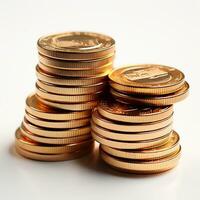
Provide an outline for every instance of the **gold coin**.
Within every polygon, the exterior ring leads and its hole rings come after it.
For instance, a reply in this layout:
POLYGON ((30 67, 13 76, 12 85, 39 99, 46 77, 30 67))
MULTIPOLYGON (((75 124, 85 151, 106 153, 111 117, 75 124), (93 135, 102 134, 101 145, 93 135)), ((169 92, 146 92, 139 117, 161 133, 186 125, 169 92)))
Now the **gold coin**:
POLYGON ((91 111, 87 110, 85 111, 81 111, 77 112, 64 110, 56 108, 51 107, 44 104, 40 101, 37 99, 35 94, 32 94, 28 96, 26 100, 26 111, 32 115, 38 118, 40 118, 48 120, 72 120, 77 119, 86 118, 91 116, 91 111))
POLYGON ((110 120, 108 120, 102 116, 98 113, 97 109, 96 108, 93 112, 92 117, 93 122, 102 127, 106 127, 108 129, 113 131, 132 132, 139 132, 155 130, 165 127, 172 123, 173 115, 170 116, 165 119, 154 122, 144 123, 137 123, 133 124, 122 122, 117 122, 110 120))
POLYGON ((38 99, 45 104, 53 107, 63 109, 65 110, 78 111, 90 110, 94 108, 95 106, 96 108, 97 102, 98 101, 92 101, 80 103, 59 103, 48 101, 38 96, 37 97, 38 99))
POLYGON ((160 159, 156 160, 142 161, 128 159, 124 159, 111 156, 103 151, 102 149, 101 154, 101 156, 104 161, 111 166, 121 171, 132 173, 143 174, 159 173, 162 172, 169 170, 173 168, 177 165, 181 155, 181 149, 180 147, 179 151, 167 157, 160 159))
POLYGON ((77 143, 66 145, 56 145, 39 143, 32 140, 31 140, 22 134, 20 128, 18 128, 15 135, 16 137, 15 142, 17 146, 25 150, 37 153, 50 154, 57 154, 73 152, 79 150, 86 148, 92 145, 93 145, 94 141, 92 140, 85 141, 77 143))
POLYGON ((111 70, 112 68, 112 64, 109 63, 103 66, 96 68, 95 68, 91 70, 68 70, 53 68, 45 65, 41 63, 38 63, 38 66, 44 71, 48 73, 53 75, 57 75, 65 77, 78 77, 82 78, 87 77, 91 77, 99 74, 106 73, 108 74, 111 70))
POLYGON ((83 127, 67 129, 66 128, 62 129, 58 129, 46 128, 34 125, 35 124, 32 124, 25 118, 22 123, 21 128, 25 130, 26 129, 30 132, 36 135, 43 136, 43 137, 58 138, 76 137, 77 136, 87 135, 90 134, 90 126, 88 125, 83 127))
POLYGON ((158 159, 169 156, 170 155, 176 153, 180 149, 179 140, 179 135, 174 131, 173 131, 170 137, 168 142, 161 146, 151 148, 151 149, 132 150, 122 150, 109 147, 110 146, 101 145, 101 149, 103 149, 103 151, 111 155, 112 156, 129 159, 135 159, 142 160, 146 159, 150 160, 154 159, 158 159))
POLYGON ((161 137, 168 134, 172 131, 172 124, 169 125, 163 128, 156 130, 152 131, 138 132, 129 133, 125 133, 121 131, 111 131, 105 128, 103 128, 97 125, 93 122, 91 122, 91 126, 92 130, 100 136, 106 138, 113 140, 124 141, 138 141, 154 139, 161 137))
POLYGON ((113 99, 105 99, 107 100, 102 100, 98 105, 98 112, 104 117, 112 120, 124 122, 137 123, 142 123, 158 121, 168 117, 173 114, 173 108, 172 106, 158 107, 153 107, 142 105, 144 106, 129 105, 121 103, 118 102, 113 99))
POLYGON ((25 113, 25 118, 31 123, 37 126, 38 126, 46 128, 57 129, 61 129, 76 128, 86 126, 90 124, 90 118, 85 118, 73 120, 64 121, 60 121, 48 120, 38 118, 26 112, 25 113))
POLYGON ((48 144, 59 144, 57 145, 66 144, 72 144, 81 142, 89 140, 91 140, 91 134, 79 135, 71 137, 68 135, 65 137, 48 137, 37 135, 34 134, 29 131, 22 125, 20 128, 21 131, 23 135, 34 141, 41 143, 48 144))
POLYGON ((37 66, 36 68, 36 72, 37 78, 41 81, 49 83, 58 85, 75 86, 83 86, 96 84, 107 81, 107 78, 108 72, 100 73, 102 74, 97 74, 93 76, 90 77, 80 78, 65 77, 56 75, 52 75, 44 71, 37 66))
POLYGON ((106 84, 104 83, 99 83, 94 85, 90 85, 78 87, 62 86, 52 84, 44 82, 38 80, 36 86, 50 93, 56 94, 73 95, 77 95, 90 94, 95 92, 102 91, 105 87, 106 84))
POLYGON ((96 59, 107 56, 114 53, 115 47, 115 42, 111 37, 104 35, 96 33, 86 32, 64 32, 66 33, 62 33, 41 37, 38 41, 37 45, 38 47, 38 51, 43 55, 54 58, 66 60, 87 60, 96 59))
POLYGON ((109 75, 110 80, 112 80, 111 85, 114 89, 125 92, 132 93, 146 94, 157 95, 168 94, 174 92, 178 90, 183 86, 184 82, 184 74, 180 71, 174 68, 166 66, 160 65, 150 64, 146 64, 148 65, 125 66, 127 67, 120 68, 111 72, 109 75))
POLYGON ((25 150, 21 148, 16 145, 16 149, 17 153, 18 153, 22 156, 29 159, 43 161, 62 161, 76 159, 81 157, 90 152, 92 149, 91 147, 83 149, 78 151, 72 152, 63 153, 59 154, 45 154, 37 153, 25 150))
POLYGON ((112 89, 110 91, 113 96, 116 100, 121 102, 123 103, 144 105, 144 104, 148 105, 157 106, 163 106, 172 105, 183 100, 188 96, 189 92, 189 85, 186 81, 184 85, 180 90, 179 90, 173 93, 167 95, 152 97, 154 96, 144 96, 146 97, 138 96, 133 96, 120 93, 112 89))
POLYGON ((75 61, 70 61, 55 59, 55 58, 53 59, 40 54, 39 55, 39 61, 43 64, 47 66, 49 66, 55 68, 71 70, 84 70, 97 68, 106 64, 111 63, 113 62, 114 58, 114 54, 108 57, 100 58, 102 59, 92 60, 93 61, 89 60, 75 61))
POLYGON ((90 94, 78 95, 68 95, 56 94, 50 93, 42 89, 36 84, 36 94, 40 97, 46 100, 57 102, 65 103, 80 103, 84 102, 97 100, 102 96, 103 92, 101 91, 94 93, 90 94))
POLYGON ((170 137, 170 133, 159 138, 154 139, 150 140, 139 141, 131 142, 129 140, 129 142, 113 140, 108 139, 101 136, 96 133, 93 130, 91 131, 93 139, 100 143, 101 144, 114 148, 119 149, 138 149, 149 148, 162 145, 168 141, 170 137))

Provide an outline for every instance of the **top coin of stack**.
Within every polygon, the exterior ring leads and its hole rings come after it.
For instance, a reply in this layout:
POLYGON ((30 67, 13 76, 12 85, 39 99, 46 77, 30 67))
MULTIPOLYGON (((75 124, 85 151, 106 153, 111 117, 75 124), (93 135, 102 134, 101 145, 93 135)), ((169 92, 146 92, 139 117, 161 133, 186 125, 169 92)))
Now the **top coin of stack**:
POLYGON ((184 99, 185 99, 188 94, 189 87, 188 83, 184 80, 185 78, 183 73, 177 69, 171 67, 160 65, 150 64, 146 64, 148 65, 127 66, 114 71, 109 75, 110 81, 111 90, 111 94, 118 100, 125 103, 132 103, 147 104, 151 105, 160 106, 171 105, 184 99))

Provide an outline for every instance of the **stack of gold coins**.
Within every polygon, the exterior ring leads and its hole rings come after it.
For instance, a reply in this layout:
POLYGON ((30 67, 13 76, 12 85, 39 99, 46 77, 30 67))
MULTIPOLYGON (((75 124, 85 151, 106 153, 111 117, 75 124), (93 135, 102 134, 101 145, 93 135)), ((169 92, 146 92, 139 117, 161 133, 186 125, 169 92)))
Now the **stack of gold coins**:
POLYGON ((112 71, 109 75, 110 83, 110 89, 111 97, 101 101, 98 106, 94 111, 92 117, 92 134, 94 139, 100 143, 100 150, 102 159, 108 164, 114 168, 127 172, 136 173, 157 173, 166 171, 176 166, 179 160, 181 152, 181 147, 179 143, 179 135, 172 128, 173 106, 172 104, 184 99, 188 95, 189 84, 185 82, 183 73, 174 68, 160 65, 142 65, 138 66, 129 66, 112 71))
POLYGON ((111 37, 100 34, 85 32, 67 32, 43 37, 38 40, 39 63, 36 67, 36 74, 38 79, 36 83, 36 92, 27 97, 25 115, 23 122, 16 132, 16 146, 17 152, 25 157, 38 160, 49 161, 67 160, 79 157, 90 151, 94 143, 91 136, 90 127, 91 110, 96 106, 98 101, 105 91, 107 80, 107 75, 112 69, 115 50, 115 42, 111 37))

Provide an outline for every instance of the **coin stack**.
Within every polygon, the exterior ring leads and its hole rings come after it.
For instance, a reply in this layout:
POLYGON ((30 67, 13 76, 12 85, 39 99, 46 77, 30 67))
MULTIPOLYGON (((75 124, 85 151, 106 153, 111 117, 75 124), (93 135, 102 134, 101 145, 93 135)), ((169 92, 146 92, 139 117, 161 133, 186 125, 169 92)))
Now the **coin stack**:
POLYGON ((101 34, 85 32, 67 32, 43 37, 38 40, 39 63, 36 67, 37 80, 36 85, 36 92, 27 97, 26 102, 25 116, 21 126, 16 130, 16 149, 19 154, 31 159, 46 161, 53 161, 73 159, 81 156, 90 151, 93 146, 94 142, 91 136, 90 124, 91 110, 96 106, 98 101, 105 91, 107 80, 107 75, 112 69, 115 50, 115 41, 111 38, 101 34))
POLYGON ((94 109, 92 117, 92 134, 94 139, 100 143, 100 154, 103 160, 112 167, 122 171, 133 173, 143 173, 148 174, 166 171, 176 166, 179 160, 181 152, 181 147, 179 143, 179 135, 172 129, 173 108, 173 104, 185 98, 188 94, 189 85, 184 79, 184 74, 180 71, 174 68, 160 65, 141 65, 137 66, 128 66, 114 70, 109 74, 110 84, 110 97, 101 101, 96 109, 94 109))

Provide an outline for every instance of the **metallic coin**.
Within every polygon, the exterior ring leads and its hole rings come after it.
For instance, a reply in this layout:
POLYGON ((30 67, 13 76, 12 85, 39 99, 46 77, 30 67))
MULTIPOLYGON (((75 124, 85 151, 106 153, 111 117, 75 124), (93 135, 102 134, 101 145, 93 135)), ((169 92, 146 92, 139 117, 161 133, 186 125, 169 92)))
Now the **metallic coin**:
POLYGON ((90 94, 96 92, 101 91, 105 88, 106 84, 104 83, 99 83, 94 85, 90 85, 77 87, 64 86, 56 85, 44 82, 38 80, 36 86, 50 93, 56 94, 73 95, 77 95, 90 94))
POLYGON ((57 129, 61 129, 76 128, 86 126, 90 124, 90 118, 85 118, 73 120, 62 121, 48 120, 43 119, 39 118, 36 117, 26 112, 25 113, 25 118, 31 123, 37 126, 43 127, 46 128, 57 129))
MULTIPOLYGON (((56 137, 48 137, 37 135, 34 134, 29 131, 22 125, 20 128, 21 131, 23 135, 34 141, 41 143, 48 144, 59 144, 57 145, 66 144, 72 144, 81 142, 89 140, 93 139, 92 138, 90 133, 83 135, 79 135, 75 136, 75 133, 73 137, 70 137, 69 133, 66 137, 59 137, 59 135, 56 139, 56 137)), ((78 128, 77 130, 79 130, 78 128)))
POLYGON ((37 97, 38 99, 45 104, 53 107, 62 109, 66 110, 77 111, 81 111, 90 110, 97 106, 97 101, 92 101, 81 103, 59 103, 48 101, 38 96, 37 97))
POLYGON ((41 63, 38 63, 38 66, 44 71, 48 73, 53 75, 57 75, 67 77, 79 77, 77 78, 91 77, 99 74, 106 73, 108 74, 112 69, 112 64, 110 64, 110 63, 100 67, 96 68, 95 68, 92 70, 68 70, 53 68, 45 65, 41 63))
POLYGON ((183 100, 188 96, 189 92, 189 84, 186 82, 185 82, 183 87, 179 90, 173 93, 167 95, 152 97, 154 96, 144 96, 146 97, 128 95, 120 93, 112 89, 111 88, 110 92, 116 100, 122 102, 122 103, 144 105, 144 104, 148 105, 157 106, 165 106, 172 105, 183 100))
POLYGON ((124 159, 111 156, 103 151, 102 149, 101 154, 101 156, 104 161, 111 166, 121 171, 126 172, 140 174, 147 174, 158 173, 163 172, 169 170, 173 168, 177 165, 181 155, 181 149, 180 147, 179 151, 167 157, 160 159, 156 160, 144 161, 134 160, 128 159, 124 159))
POLYGON ((91 151, 92 151, 93 147, 86 148, 78 151, 72 152, 63 153, 59 154, 45 154, 37 153, 25 150, 21 148, 16 145, 16 149, 17 153, 18 153, 24 157, 27 158, 34 160, 45 161, 62 161, 75 159, 79 158, 83 156, 91 151))
POLYGON ((49 66, 55 68, 61 69, 74 70, 84 70, 97 68, 106 64, 111 63, 113 62, 114 58, 114 54, 108 57, 100 58, 102 59, 92 60, 74 61, 70 61, 55 59, 55 58, 53 59, 40 54, 39 55, 39 61, 43 64, 47 66, 49 66))
POLYGON ((129 159, 135 159, 142 160, 146 159, 150 160, 163 158, 175 153, 180 149, 179 140, 179 135, 174 131, 173 131, 168 141, 168 142, 163 145, 158 147, 154 147, 150 149, 132 150, 121 150, 109 147, 110 146, 101 145, 101 149, 103 149, 103 151, 111 155, 112 156, 124 158, 129 159))
POLYGON ((64 110, 56 108, 51 107, 44 104, 40 101, 37 99, 35 94, 32 94, 28 96, 26 100, 26 111, 32 115, 38 118, 40 118, 48 120, 72 120, 77 119, 86 118, 91 116, 91 111, 87 110, 85 111, 81 111, 77 112, 64 110))
POLYGON ((148 94, 155 95, 169 94, 178 90, 183 86, 184 82, 184 74, 180 71, 174 68, 166 66, 160 65, 150 64, 146 64, 148 65, 144 65, 128 66, 115 70, 109 74, 109 77, 111 81, 112 79, 111 85, 114 89, 130 93, 148 94))
POLYGON ((151 131, 140 132, 136 132, 130 133, 132 132, 126 133, 125 133, 121 131, 112 131, 105 128, 103 128, 97 125, 93 122, 91 122, 91 126, 92 130, 100 136, 106 138, 113 140, 124 141, 138 141, 149 140, 159 138, 163 136, 168 135, 172 130, 172 124, 169 125, 163 128, 157 130, 151 131))
POLYGON ((108 139, 101 136, 96 133, 92 130, 92 136, 94 139, 95 140, 101 144, 114 148, 119 149, 138 149, 149 148, 162 145, 166 143, 169 140, 171 133, 170 133, 159 138, 154 139, 150 140, 141 141, 129 142, 113 140, 108 139))
POLYGON ((41 81, 49 83, 58 85, 75 86, 83 86, 96 84, 107 81, 107 78, 108 72, 105 72, 101 74, 97 74, 93 76, 90 77, 80 78, 65 77, 56 75, 52 75, 44 71, 37 66, 36 68, 36 72, 37 78, 41 81))
POLYGON ((38 46, 38 51, 43 55, 45 55, 49 57, 66 60, 84 60, 97 59, 106 56, 108 56, 108 54, 113 54, 115 49, 115 42, 111 37, 104 35, 96 33, 86 32, 67 32, 65 33, 61 33, 42 37, 39 39, 37 44, 38 46))
POLYGON ((107 100, 102 100, 98 105, 98 112, 104 117, 113 120, 123 122, 138 123, 142 123, 158 121, 168 117, 173 114, 173 108, 172 106, 158 107, 140 106, 132 105, 128 105, 121 103, 118 102, 113 99, 105 99, 107 100))
POLYGON ((21 148, 25 150, 37 153, 50 154, 56 154, 67 153, 76 151, 81 150, 90 146, 94 144, 93 140, 90 140, 72 144, 66 145, 56 145, 39 143, 32 140, 31 140, 22 134, 20 128, 17 128, 15 136, 16 136, 15 141, 16 145, 21 148))
POLYGON ((144 123, 137 123, 133 124, 122 122, 117 122, 110 120, 108 120, 102 116, 98 113, 97 109, 96 108, 93 112, 92 117, 93 122, 102 127, 114 131, 131 132, 139 132, 155 130, 165 127, 172 123, 173 115, 172 115, 165 119, 154 122, 144 123))
POLYGON ((30 132, 36 135, 42 136, 44 137, 57 138, 61 138, 74 137, 79 136, 86 135, 90 134, 90 126, 88 125, 83 127, 67 129, 66 128, 62 129, 58 129, 46 128, 38 126, 35 125, 31 123, 25 118, 22 123, 21 128, 25 130, 26 129, 30 132))
POLYGON ((40 97, 46 100, 57 102, 66 103, 79 103, 91 101, 97 100, 102 96, 103 92, 101 91, 94 93, 90 94, 78 95, 66 95, 50 93, 42 89, 36 84, 36 94, 40 97))

